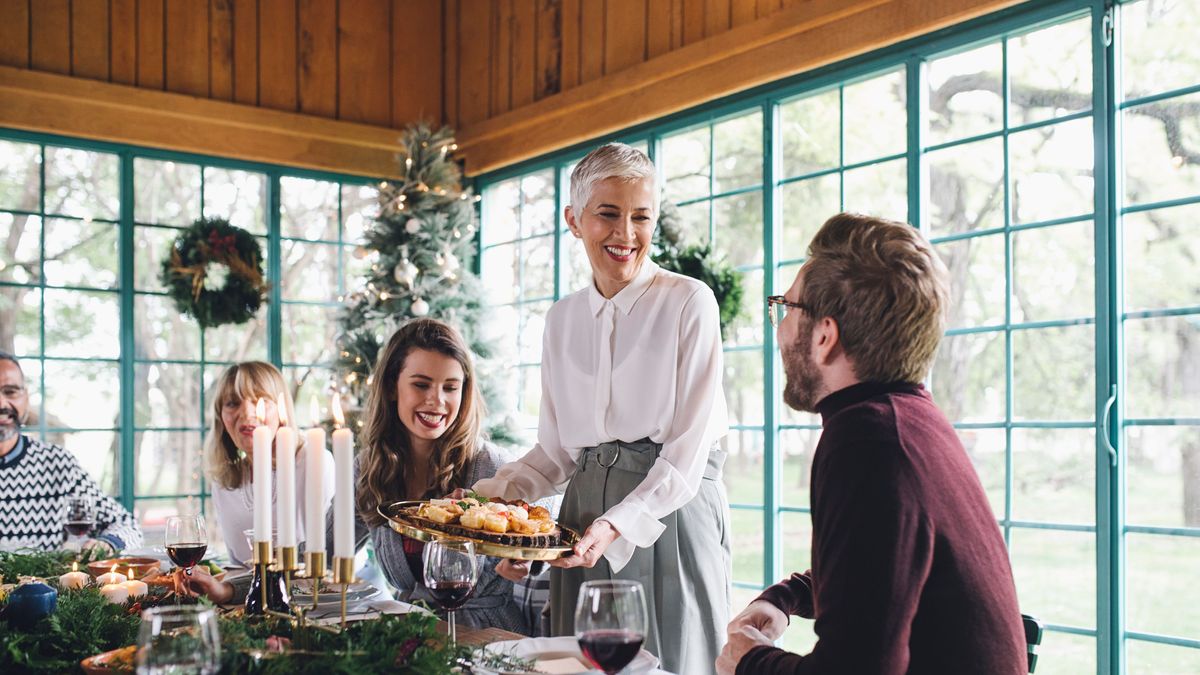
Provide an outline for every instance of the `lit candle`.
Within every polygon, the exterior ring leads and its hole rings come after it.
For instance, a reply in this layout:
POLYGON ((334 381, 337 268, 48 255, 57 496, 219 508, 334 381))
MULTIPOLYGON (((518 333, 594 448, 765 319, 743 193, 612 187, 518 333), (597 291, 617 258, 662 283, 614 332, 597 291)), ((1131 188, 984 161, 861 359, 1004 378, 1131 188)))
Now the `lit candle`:
POLYGON ((97 579, 97 584, 101 585, 120 584, 124 583, 127 579, 126 576, 117 572, 117 565, 114 564, 109 573, 101 574, 97 579))
POLYGON ((256 404, 257 425, 253 433, 253 492, 254 502, 253 506, 255 537, 256 542, 268 542, 272 541, 271 490, 271 444, 272 436, 270 428, 265 425, 265 402, 261 397, 256 404))
POLYGON ((352 432, 344 426, 345 422, 339 396, 335 391, 332 407, 336 428, 332 435, 332 442, 335 466, 334 531, 334 557, 350 558, 354 556, 353 529, 353 477, 352 432))
POLYGON ((326 436, 324 428, 319 425, 319 409, 315 395, 310 400, 312 427, 306 430, 305 437, 306 467, 306 479, 305 532, 306 550, 310 552, 323 552, 325 548, 325 522, 323 484, 326 436))
POLYGON ((129 598, 136 598, 147 594, 148 590, 147 584, 142 581, 132 578, 132 570, 130 570, 130 579, 121 584, 126 590, 129 598))
POLYGON ((284 397, 278 397, 277 402, 280 425, 275 437, 275 450, 278 487, 277 509, 279 522, 278 526, 280 547, 295 547, 297 543, 296 532, 296 441, 295 430, 289 426, 284 397))
POLYGON ((72 567, 72 571, 64 574, 59 577, 59 586, 63 588, 78 589, 88 585, 89 577, 86 573, 78 571, 78 563, 74 562, 72 567))
POLYGON ((124 604, 129 598, 129 590, 122 583, 110 583, 103 586, 100 590, 101 594, 111 603, 116 604, 124 604))

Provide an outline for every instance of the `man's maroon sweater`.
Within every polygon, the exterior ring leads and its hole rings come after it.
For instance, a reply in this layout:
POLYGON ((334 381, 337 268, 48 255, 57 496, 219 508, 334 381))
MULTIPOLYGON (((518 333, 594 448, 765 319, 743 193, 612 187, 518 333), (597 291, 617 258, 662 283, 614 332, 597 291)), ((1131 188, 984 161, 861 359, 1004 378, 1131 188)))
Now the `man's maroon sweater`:
POLYGON ((1027 672, 1026 650, 1014 584, 1006 547, 977 475, 955 432, 922 385, 861 383, 830 394, 817 405, 825 428, 814 455, 811 479, 812 569, 771 587, 759 597, 792 614, 814 619, 818 641, 810 654, 804 656, 765 646, 751 649, 737 666, 737 675, 802 674, 962 674, 1015 675, 1027 672))

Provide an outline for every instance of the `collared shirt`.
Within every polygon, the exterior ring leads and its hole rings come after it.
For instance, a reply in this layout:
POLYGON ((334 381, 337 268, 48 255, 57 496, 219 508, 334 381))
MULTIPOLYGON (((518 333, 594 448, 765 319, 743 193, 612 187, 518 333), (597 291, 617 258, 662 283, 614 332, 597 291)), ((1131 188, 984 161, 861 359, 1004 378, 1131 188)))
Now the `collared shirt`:
POLYGON ((523 458, 501 467, 494 478, 475 483, 475 490, 487 495, 530 500, 561 491, 571 477, 582 449, 615 440, 634 441, 646 438, 662 445, 661 454, 641 485, 603 515, 621 534, 604 555, 616 572, 630 560, 636 547, 650 547, 665 529, 659 520, 686 504, 697 493, 712 445, 727 432, 727 412, 722 386, 723 361, 718 306, 711 289, 699 281, 664 270, 646 259, 637 277, 611 299, 606 299, 592 286, 560 300, 547 313, 541 366, 542 388, 538 442, 523 458))
POLYGON ((15 445, 7 454, 0 458, 0 468, 3 468, 14 465, 20 460, 25 448, 24 435, 19 434, 15 445))

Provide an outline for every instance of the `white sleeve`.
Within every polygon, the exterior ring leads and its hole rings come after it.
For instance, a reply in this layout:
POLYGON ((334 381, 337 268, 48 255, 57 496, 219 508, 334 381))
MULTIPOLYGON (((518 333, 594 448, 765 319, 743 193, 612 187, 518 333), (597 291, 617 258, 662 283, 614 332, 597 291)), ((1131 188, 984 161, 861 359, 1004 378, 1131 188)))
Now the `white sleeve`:
POLYGON ((713 443, 727 432, 727 413, 722 384, 723 362, 718 306, 710 292, 698 291, 684 304, 677 346, 677 380, 675 384, 675 410, 658 458, 641 483, 624 499, 600 517, 612 524, 621 535, 604 553, 614 572, 620 571, 632 556, 636 547, 647 547, 653 544, 666 528, 659 520, 687 504, 697 493, 713 443))

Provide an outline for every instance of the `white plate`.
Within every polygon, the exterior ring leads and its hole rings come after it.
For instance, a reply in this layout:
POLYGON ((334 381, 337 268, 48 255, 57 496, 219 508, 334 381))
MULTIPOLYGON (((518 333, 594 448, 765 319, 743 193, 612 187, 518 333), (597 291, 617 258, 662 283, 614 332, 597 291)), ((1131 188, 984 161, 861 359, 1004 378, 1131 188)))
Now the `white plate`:
MULTIPOLYGON (((347 593, 347 603, 357 603, 372 598, 380 593, 379 589, 364 581, 359 581, 348 586, 347 593)), ((293 591, 291 597, 292 602, 298 602, 304 605, 312 605, 311 581, 302 579, 293 580, 293 591)), ((319 595, 319 606, 324 607, 331 604, 340 605, 341 598, 340 587, 336 585, 324 584, 319 595)))
MULTIPOLYGON (((585 665, 587 661, 582 655, 576 638, 568 636, 551 638, 528 638, 490 643, 483 648, 487 651, 507 654, 526 659, 545 659, 569 657, 576 658, 585 665)), ((630 664, 622 671, 622 675, 631 675, 651 672, 656 668, 659 662, 655 656, 643 648, 630 664)), ((485 669, 476 666, 472 669, 476 675, 504 675, 504 673, 485 669)), ((600 670, 588 670, 589 675, 602 674, 600 670)))

